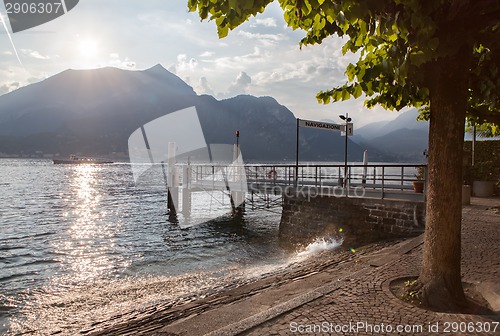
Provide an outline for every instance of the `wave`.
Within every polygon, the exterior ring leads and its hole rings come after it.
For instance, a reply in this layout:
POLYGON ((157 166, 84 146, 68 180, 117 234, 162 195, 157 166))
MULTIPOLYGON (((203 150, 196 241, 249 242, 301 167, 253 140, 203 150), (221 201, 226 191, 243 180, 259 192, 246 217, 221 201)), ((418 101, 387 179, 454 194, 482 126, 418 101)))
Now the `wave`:
POLYGON ((323 238, 318 238, 308 245, 301 251, 297 253, 297 257, 301 258, 305 257, 309 257, 316 254, 326 251, 332 250, 337 248, 343 244, 343 238, 336 239, 332 238, 327 239, 323 238))

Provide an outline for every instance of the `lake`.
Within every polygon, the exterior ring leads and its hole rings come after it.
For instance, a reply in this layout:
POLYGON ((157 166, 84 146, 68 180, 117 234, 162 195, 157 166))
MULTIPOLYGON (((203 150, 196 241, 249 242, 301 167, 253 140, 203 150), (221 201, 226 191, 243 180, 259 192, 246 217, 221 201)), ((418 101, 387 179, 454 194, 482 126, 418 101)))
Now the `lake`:
MULTIPOLYGON (((208 292, 225 288, 252 280, 285 267, 299 259, 297 251, 288 251, 279 246, 278 235, 281 208, 254 211, 247 209, 243 216, 235 218, 222 209, 230 202, 223 195, 203 194, 193 197, 194 210, 192 215, 202 219, 198 225, 184 227, 167 215, 165 186, 160 183, 134 183, 130 163, 102 165, 54 165, 51 160, 0 159, 0 334, 14 335, 25 332, 47 334, 56 331, 69 334, 94 321, 108 318, 120 311, 137 309, 162 302, 180 302, 202 296, 208 292)), ((318 250, 336 247, 334 242, 325 242, 318 250)), ((308 254, 301 253, 300 258, 306 258, 308 254)))

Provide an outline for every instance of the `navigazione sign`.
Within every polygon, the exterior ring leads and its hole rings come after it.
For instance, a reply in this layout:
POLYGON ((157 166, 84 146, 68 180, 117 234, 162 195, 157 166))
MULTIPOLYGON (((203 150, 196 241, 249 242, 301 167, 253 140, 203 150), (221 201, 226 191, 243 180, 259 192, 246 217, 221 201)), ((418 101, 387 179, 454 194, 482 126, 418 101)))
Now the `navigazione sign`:
POLYGON ((336 131, 340 131, 344 132, 345 130, 345 125, 336 124, 321 122, 308 120, 298 119, 298 123, 299 127, 314 128, 328 130, 336 131))
MULTIPOLYGON (((296 148, 296 169, 295 167, 296 175, 296 187, 298 182, 298 175, 299 153, 299 131, 300 127, 311 128, 333 131, 337 131, 342 132, 342 136, 346 136, 346 154, 347 152, 347 136, 353 136, 353 123, 349 122, 350 118, 346 124, 336 124, 324 122, 308 120, 301 119, 297 118, 296 148)), ((346 159, 346 165, 347 163, 347 157, 346 159)))

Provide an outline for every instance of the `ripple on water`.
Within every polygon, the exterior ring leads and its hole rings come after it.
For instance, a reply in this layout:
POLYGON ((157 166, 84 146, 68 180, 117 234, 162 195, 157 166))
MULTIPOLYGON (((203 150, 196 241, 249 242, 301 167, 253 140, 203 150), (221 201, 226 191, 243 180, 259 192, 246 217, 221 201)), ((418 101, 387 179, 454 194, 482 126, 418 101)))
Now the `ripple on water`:
MULTIPOLYGON (((134 185, 129 165, 87 166, 55 166, 46 161, 0 160, 0 181, 8 181, 0 194, 2 229, 0 241, 0 334, 10 322, 10 334, 29 332, 48 334, 59 330, 69 335, 95 321, 109 318, 124 311, 134 311, 160 302, 165 305, 193 299, 212 291, 232 286, 283 268, 295 259, 279 248, 278 237, 279 214, 264 212, 250 212, 237 221, 227 216, 186 228, 169 221, 166 215, 164 185, 134 185)), ((213 206, 211 199, 199 199, 200 218, 210 218, 211 213, 202 212, 213 206)))

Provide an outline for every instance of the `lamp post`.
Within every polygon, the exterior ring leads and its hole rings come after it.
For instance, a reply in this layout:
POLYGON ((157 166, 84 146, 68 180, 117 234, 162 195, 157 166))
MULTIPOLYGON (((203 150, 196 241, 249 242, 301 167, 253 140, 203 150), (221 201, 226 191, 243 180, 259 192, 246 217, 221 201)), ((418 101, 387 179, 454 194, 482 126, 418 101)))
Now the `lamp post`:
POLYGON ((476 143, 477 131, 476 122, 474 120, 473 129, 473 133, 472 146, 472 150, 471 165, 474 166, 475 164, 476 143))
POLYGON ((240 157, 239 156, 239 138, 240 134, 239 130, 236 130, 236 158, 240 157))
POLYGON ((348 140, 348 124, 352 119, 348 117, 348 113, 346 113, 344 117, 344 115, 339 115, 339 118, 345 121, 345 151, 344 155, 345 159, 344 166, 344 178, 343 182, 344 188, 347 188, 347 160, 348 140))

